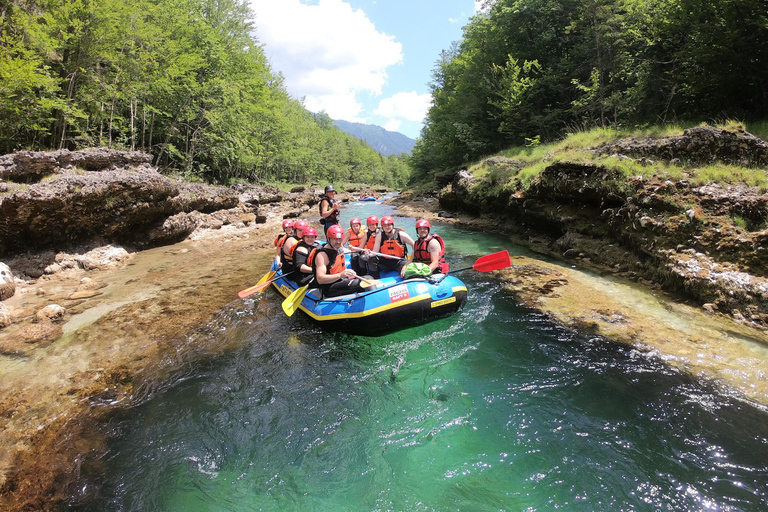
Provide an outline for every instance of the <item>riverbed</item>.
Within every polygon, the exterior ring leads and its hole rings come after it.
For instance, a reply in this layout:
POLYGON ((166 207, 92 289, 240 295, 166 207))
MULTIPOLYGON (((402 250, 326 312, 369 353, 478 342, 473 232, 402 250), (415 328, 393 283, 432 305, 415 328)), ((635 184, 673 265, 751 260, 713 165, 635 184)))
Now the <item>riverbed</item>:
MULTIPOLYGON (((67 500, 82 510, 291 510, 552 509, 705 509, 712 503, 725 510, 756 510, 766 505, 766 355, 763 334, 714 318, 641 286, 531 253, 504 238, 448 226, 435 226, 449 242, 449 262, 456 268, 469 266, 478 256, 506 248, 513 254, 513 268, 499 274, 462 273, 471 291, 467 308, 453 317, 381 338, 358 338, 323 332, 301 315, 287 319, 280 310, 278 295, 270 291, 244 301, 235 299, 237 290, 254 283, 267 269, 269 233, 233 233, 139 253, 123 269, 96 276, 104 284, 98 304, 68 318, 63 338, 31 357, 3 360, 3 394, 20 385, 28 407, 18 407, 5 424, 5 432, 58 425, 66 432, 64 417, 78 413, 98 417, 85 432, 92 443, 61 454, 62 464, 74 455, 81 461, 67 500)), ((349 204, 342 218, 392 211, 382 204, 349 204)), ((397 223, 413 234, 413 219, 401 218, 397 223)))

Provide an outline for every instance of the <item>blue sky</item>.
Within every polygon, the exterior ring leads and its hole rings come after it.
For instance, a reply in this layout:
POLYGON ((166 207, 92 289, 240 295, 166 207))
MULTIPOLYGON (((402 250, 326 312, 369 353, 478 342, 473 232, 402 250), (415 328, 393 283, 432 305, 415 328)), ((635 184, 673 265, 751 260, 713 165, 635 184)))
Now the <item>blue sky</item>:
POLYGON ((308 110, 316 112, 325 110, 332 118, 377 125, 417 139, 430 101, 428 84, 439 53, 462 37, 462 28, 476 11, 476 2, 472 0, 249 0, 256 15, 256 37, 262 43, 273 70, 283 72, 289 93, 303 101, 308 110))

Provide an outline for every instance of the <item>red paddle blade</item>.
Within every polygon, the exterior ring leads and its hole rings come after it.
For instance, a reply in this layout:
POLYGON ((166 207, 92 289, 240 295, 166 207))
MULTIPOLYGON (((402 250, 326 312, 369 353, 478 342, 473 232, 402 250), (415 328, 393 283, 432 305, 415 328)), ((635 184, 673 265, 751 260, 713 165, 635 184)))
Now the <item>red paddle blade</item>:
POLYGON ((498 270, 511 266, 511 259, 507 250, 506 250, 480 257, 476 261, 472 268, 478 271, 483 272, 498 270))

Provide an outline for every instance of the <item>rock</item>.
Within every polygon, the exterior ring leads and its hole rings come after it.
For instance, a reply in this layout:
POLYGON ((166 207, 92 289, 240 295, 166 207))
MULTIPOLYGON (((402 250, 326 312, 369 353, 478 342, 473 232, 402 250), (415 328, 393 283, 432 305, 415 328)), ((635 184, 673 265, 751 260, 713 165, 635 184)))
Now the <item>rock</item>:
POLYGON ((12 323, 12 317, 10 309, 4 304, 0 302, 0 329, 4 328, 12 323))
POLYGON ((16 288, 14 278, 10 268, 4 263, 0 262, 0 301, 5 300, 13 296, 16 288))
POLYGON ((306 189, 306 187, 302 186, 297 186, 290 189, 291 194, 292 193, 297 193, 304 192, 306 189))
POLYGON ((40 322, 49 321, 54 323, 58 323, 63 321, 66 315, 66 309, 59 305, 55 304, 51 304, 43 308, 37 312, 36 316, 40 322))

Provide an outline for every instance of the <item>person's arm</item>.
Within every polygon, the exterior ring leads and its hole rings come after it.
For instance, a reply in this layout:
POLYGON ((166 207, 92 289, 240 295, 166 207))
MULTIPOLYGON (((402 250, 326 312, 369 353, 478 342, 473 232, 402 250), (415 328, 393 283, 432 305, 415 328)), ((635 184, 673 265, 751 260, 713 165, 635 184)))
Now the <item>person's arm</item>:
POLYGON ((275 259, 274 257, 276 268, 280 269, 282 265, 281 260, 281 255, 282 247, 277 247, 275 253, 275 259))
POLYGON ((342 240, 342 247, 346 246, 349 241, 351 234, 349 230, 346 230, 344 236, 342 240))
POLYGON ((430 261, 429 266, 431 271, 434 271, 439 266, 440 252, 440 244, 437 239, 432 239, 429 243, 427 249, 430 255, 430 261))
POLYGON ((401 230, 400 237, 401 241, 410 246, 410 250, 407 258, 405 259, 411 260, 413 256, 414 248, 414 241, 406 232, 402 231, 401 230))
POLYGON ((376 236, 374 245, 373 250, 373 252, 379 252, 381 247, 382 238, 383 232, 379 232, 376 236))
POLYGON ((308 259, 309 252, 307 248, 303 246, 299 246, 294 252, 294 267, 303 273, 312 273, 312 268, 306 265, 307 257, 308 259))
POLYGON ((283 254, 287 255, 290 254, 290 251, 293 246, 297 243, 295 240, 291 239, 284 243, 283 248, 282 247, 283 254))
POLYGON ((334 213, 334 211, 338 210, 338 202, 334 202, 334 206, 332 208, 330 205, 330 201, 325 197, 321 202, 321 217, 326 218, 334 213))

